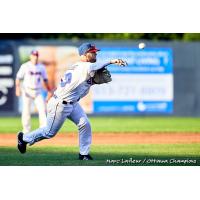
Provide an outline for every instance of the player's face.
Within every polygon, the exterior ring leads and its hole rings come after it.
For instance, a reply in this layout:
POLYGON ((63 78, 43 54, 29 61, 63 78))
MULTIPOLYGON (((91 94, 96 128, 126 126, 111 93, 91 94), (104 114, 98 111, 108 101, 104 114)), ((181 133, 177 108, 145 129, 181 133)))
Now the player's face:
POLYGON ((34 55, 30 55, 30 61, 34 64, 36 64, 38 61, 38 56, 34 55))
POLYGON ((96 52, 90 52, 86 53, 86 55, 87 61, 92 63, 96 62, 96 58, 97 54, 96 52))

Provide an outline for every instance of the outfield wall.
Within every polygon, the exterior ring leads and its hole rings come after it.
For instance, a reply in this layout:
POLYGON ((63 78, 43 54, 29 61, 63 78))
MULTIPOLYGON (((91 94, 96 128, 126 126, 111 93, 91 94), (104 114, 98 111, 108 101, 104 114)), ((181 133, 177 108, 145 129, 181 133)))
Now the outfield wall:
MULTIPOLYGON (((140 59, 141 53, 137 46, 140 41, 92 41, 90 42, 95 42, 97 46, 107 52, 102 58, 123 53, 123 58, 126 58, 127 52, 131 49, 130 59, 132 72, 128 71, 126 75, 122 70, 116 72, 114 68, 111 71, 113 78, 113 82, 108 86, 97 86, 86 99, 82 103, 88 113, 91 114, 144 115, 200 116, 200 91, 199 87, 200 75, 200 42, 160 42, 144 41, 148 47, 144 51, 150 50, 141 58, 147 58, 148 62, 145 66, 145 59, 140 59), (161 93, 159 95, 151 96, 146 95, 141 96, 137 88, 149 86, 151 85, 150 91, 156 91, 161 93), (141 69, 147 69, 148 73, 147 79, 143 70, 141 75, 141 69), (165 53, 169 59, 165 66, 164 59, 165 53), (119 49, 128 50, 124 53, 119 49), (149 71, 157 70, 156 74, 149 71), (163 87, 157 89, 158 85, 163 87), (123 79, 123 84, 119 83, 123 79), (129 89, 129 83, 130 82, 131 88, 129 89), (172 64, 169 63, 171 58, 172 64), (140 72, 135 72, 140 69, 140 72), (161 70, 158 74, 158 70, 161 70), (137 84, 137 87, 133 89, 137 84), (132 103, 133 98, 134 104, 132 103), (144 86, 146 81, 146 86, 144 86), (106 93, 101 93, 105 91, 106 93), (134 108, 139 108, 138 110, 134 108)), ((46 64, 49 75, 51 86, 54 87, 58 80, 54 80, 53 75, 56 71, 58 78, 64 73, 65 58, 68 66, 77 59, 77 47, 84 41, 61 41, 26 40, 22 41, 0 41, 0 115, 12 115, 19 114, 20 110, 17 99, 14 94, 14 79, 21 62, 26 60, 27 53, 34 47, 42 49, 43 53, 44 64, 46 64), (56 56, 61 58, 58 61, 52 58, 56 56), (9 58, 8 54, 14 57, 9 58), (44 57, 48 54, 48 58, 44 57)))

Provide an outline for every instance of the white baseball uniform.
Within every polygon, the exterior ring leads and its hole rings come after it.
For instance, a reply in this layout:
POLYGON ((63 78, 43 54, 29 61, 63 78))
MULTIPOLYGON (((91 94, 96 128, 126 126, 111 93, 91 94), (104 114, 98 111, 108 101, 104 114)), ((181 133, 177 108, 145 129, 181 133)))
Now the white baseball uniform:
POLYGON ((39 119, 40 127, 43 127, 47 125, 46 110, 45 101, 41 94, 42 86, 42 80, 47 81, 47 75, 46 70, 44 65, 40 64, 39 63, 35 65, 29 61, 23 64, 22 64, 18 72, 17 73, 16 78, 20 80, 23 80, 22 91, 22 99, 23 103, 22 110, 22 118, 23 132, 26 133, 30 132, 31 128, 30 118, 31 116, 30 109, 31 111, 31 104, 34 100, 34 102, 39 114, 39 119))
POLYGON ((69 68, 65 73, 58 86, 56 92, 55 90, 54 95, 49 101, 47 107, 47 126, 23 135, 23 140, 31 145, 43 139, 47 139, 55 136, 61 127, 65 120, 67 118, 74 122, 77 126, 79 131, 79 146, 81 155, 88 155, 90 147, 92 138, 91 129, 90 123, 85 113, 81 107, 78 102, 80 98, 84 97, 89 91, 92 84, 91 81, 91 77, 93 77, 95 71, 111 63, 102 64, 102 63, 79 62, 69 68))

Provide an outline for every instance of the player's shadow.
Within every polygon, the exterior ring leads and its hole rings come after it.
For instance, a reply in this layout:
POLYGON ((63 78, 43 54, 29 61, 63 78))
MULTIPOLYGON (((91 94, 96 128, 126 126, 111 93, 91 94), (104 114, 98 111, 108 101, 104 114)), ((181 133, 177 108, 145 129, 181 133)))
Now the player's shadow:
POLYGON ((78 160, 78 148, 75 148, 72 150, 65 148, 60 149, 49 147, 51 148, 35 148, 29 149, 26 154, 21 154, 14 148, 8 148, 0 147, 0 166, 200 166, 200 157, 195 157, 184 155, 179 156, 173 155, 167 155, 169 156, 161 155, 157 156, 153 155, 147 155, 141 154, 134 152, 134 154, 130 153, 122 154, 117 152, 113 153, 109 153, 95 152, 91 155, 94 157, 94 161, 82 161, 78 160))

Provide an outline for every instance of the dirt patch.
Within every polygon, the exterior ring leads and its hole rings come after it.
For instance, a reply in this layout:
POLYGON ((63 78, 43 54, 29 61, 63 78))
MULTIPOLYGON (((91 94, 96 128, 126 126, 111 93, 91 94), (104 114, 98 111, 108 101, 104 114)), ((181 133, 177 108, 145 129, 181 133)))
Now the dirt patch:
MULTIPOLYGON (((200 134, 198 133, 143 133, 123 133, 125 134, 119 133, 93 133, 93 139, 92 144, 95 145, 117 144, 161 144, 194 143, 200 143, 200 134)), ((48 140, 44 140, 35 144, 38 146, 71 146, 78 145, 78 134, 76 133, 67 133, 65 134, 58 134, 53 138, 48 140)), ((17 142, 16 138, 16 134, 0 134, 0 146, 16 146, 17 142)))

